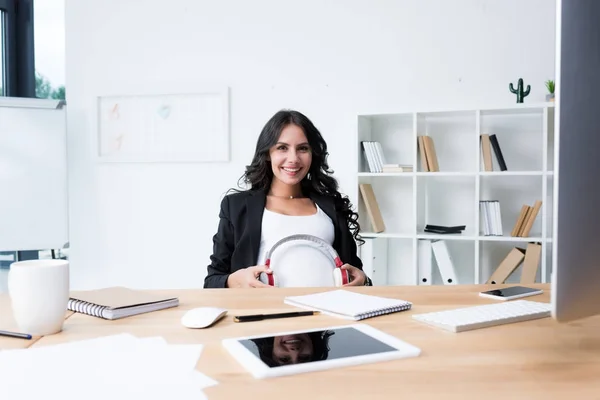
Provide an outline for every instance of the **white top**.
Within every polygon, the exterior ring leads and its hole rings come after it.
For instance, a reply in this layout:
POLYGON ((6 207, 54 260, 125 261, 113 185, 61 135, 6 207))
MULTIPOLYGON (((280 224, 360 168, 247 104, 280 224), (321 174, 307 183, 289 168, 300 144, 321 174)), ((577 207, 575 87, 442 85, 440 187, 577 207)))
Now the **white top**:
MULTIPOLYGON (((282 244, 271 255, 271 267, 277 276, 280 287, 301 287, 334 286, 333 274, 334 264, 330 257, 312 243, 304 241, 295 241, 282 244)), ((317 213, 306 216, 290 216, 274 212, 265 208, 262 221, 262 231, 257 265, 264 264, 267 251, 277 242, 287 236, 298 234, 313 235, 332 245, 335 237, 334 226, 332 221, 327 214, 320 209, 317 204, 317 213)))

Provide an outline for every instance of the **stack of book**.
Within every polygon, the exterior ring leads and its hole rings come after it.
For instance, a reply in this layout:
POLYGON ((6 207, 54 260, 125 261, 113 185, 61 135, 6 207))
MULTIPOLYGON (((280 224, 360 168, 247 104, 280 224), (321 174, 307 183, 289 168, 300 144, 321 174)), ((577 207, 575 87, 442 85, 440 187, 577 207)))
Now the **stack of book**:
POLYGON ((376 141, 361 141, 362 144, 366 161, 370 172, 374 173, 391 172, 412 172, 413 170, 412 165, 392 164, 387 163, 380 143, 376 141))
POLYGON ((522 206, 518 219, 511 232, 511 237, 528 237, 531 229, 536 218, 542 205, 542 201, 538 200, 534 204, 533 206, 525 205, 522 206))
POLYGON ((500 205, 498 200, 481 200, 480 203, 480 212, 483 232, 484 236, 503 236, 503 231, 501 217, 500 205))

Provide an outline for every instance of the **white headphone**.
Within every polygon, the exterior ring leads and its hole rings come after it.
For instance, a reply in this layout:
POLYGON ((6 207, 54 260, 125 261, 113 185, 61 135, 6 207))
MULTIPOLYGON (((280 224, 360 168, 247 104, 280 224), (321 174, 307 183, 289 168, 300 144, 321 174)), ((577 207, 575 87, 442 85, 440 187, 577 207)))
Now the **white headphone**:
MULTIPOLYGON (((298 234, 294 235, 288 236, 278 241, 266 254, 265 266, 271 267, 271 262, 270 257, 274 250, 283 244, 292 241, 303 240, 310 241, 317 244, 317 248, 330 257, 331 260, 335 266, 333 273, 334 283, 337 287, 341 286, 350 282, 350 273, 346 270, 342 270, 341 267, 343 263, 335 250, 326 242, 315 236, 304 234, 298 234)), ((270 286, 278 287, 278 281, 274 271, 270 274, 261 272, 258 279, 262 282, 270 286)))

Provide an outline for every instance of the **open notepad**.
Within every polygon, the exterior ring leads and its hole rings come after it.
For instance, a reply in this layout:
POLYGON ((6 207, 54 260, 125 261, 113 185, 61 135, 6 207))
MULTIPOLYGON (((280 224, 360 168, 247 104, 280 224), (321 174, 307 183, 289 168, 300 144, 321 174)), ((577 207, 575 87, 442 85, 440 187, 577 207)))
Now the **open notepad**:
POLYGON ((363 294, 340 289, 336 290, 307 295, 295 296, 289 296, 284 299, 284 303, 302 308, 319 311, 325 314, 352 320, 358 320, 401 311, 408 310, 412 307, 412 303, 404 300, 395 299, 363 294))
POLYGON ((111 320, 117 319, 178 306, 179 304, 178 298, 161 296, 151 292, 135 290, 123 287, 112 287, 102 289, 86 291, 72 293, 68 303, 67 308, 72 311, 106 319, 111 320))

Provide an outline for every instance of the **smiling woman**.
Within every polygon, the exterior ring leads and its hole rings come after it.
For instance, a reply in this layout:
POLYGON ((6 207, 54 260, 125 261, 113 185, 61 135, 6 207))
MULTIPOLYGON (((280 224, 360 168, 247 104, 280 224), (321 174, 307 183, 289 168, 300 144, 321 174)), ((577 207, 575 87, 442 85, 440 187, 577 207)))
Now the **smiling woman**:
MULTIPOLYGON (((204 284, 206 288, 243 287, 271 287, 258 279, 262 273, 273 274, 272 270, 266 265, 266 254, 278 241, 293 235, 311 235, 324 241, 336 251, 341 261, 341 269, 349 275, 349 282, 344 285, 371 285, 371 281, 362 270, 362 262, 357 255, 357 241, 361 241, 359 233, 358 215, 353 210, 349 199, 338 191, 338 184, 327 164, 327 145, 320 132, 306 116, 295 110, 282 110, 273 115, 263 128, 257 142, 254 156, 241 179, 250 189, 228 194, 222 201, 219 215, 220 219, 218 230, 213 239, 213 252, 204 284)), ((319 258, 318 251, 309 246, 285 249, 285 286, 336 286, 330 264, 319 258)))

